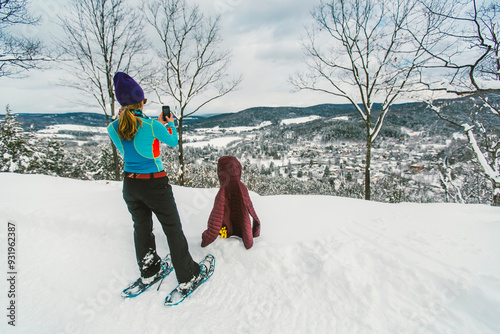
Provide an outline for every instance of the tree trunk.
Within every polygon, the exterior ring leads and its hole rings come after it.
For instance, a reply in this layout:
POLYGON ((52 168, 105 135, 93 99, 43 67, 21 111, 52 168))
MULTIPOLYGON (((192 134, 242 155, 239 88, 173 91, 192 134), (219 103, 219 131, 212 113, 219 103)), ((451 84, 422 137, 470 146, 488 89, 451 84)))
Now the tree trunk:
POLYGON ((493 188, 493 192, 492 205, 495 206, 500 206, 500 183, 496 183, 495 181, 492 181, 493 188))
POLYGON ((184 164, 183 147, 183 139, 182 141, 183 135, 183 129, 182 122, 183 124, 183 119, 182 117, 178 119, 178 133, 179 139, 178 137, 179 157, 179 162, 180 170, 179 181, 179 185, 184 186, 184 182, 185 168, 184 164))
POLYGON ((371 200, 371 148, 372 144, 371 127, 371 115, 368 111, 367 116, 365 121, 366 127, 366 150, 365 173, 365 200, 371 200))
POLYGON ((371 198, 371 145, 372 145, 370 136, 367 137, 366 152, 365 173, 365 200, 370 200, 371 198))
POLYGON ((121 172, 119 166, 119 162, 118 153, 115 145, 113 144, 115 143, 111 143, 112 147, 113 159, 114 163, 115 175, 115 181, 120 181, 121 179, 121 172))
MULTIPOLYGON (((108 68, 106 71, 107 75, 107 80, 108 94, 110 101, 110 109, 111 121, 114 121, 115 111, 115 97, 113 87, 113 81, 111 72, 108 68)), ((119 159, 117 149, 113 142, 112 144, 111 142, 112 147, 113 161, 114 163, 115 181, 120 181, 121 179, 121 172, 119 164, 119 159)))
MULTIPOLYGON (((120 181, 121 179, 121 170, 120 172, 118 153, 116 147, 110 138, 110 143, 112 151, 114 168, 115 176, 115 181, 120 181)), ((107 127, 110 124, 112 120, 106 112, 105 114, 107 127)), ((112 99, 111 106, 113 112, 114 109, 114 99, 112 99)), ((115 113, 112 112, 113 117, 115 113)))

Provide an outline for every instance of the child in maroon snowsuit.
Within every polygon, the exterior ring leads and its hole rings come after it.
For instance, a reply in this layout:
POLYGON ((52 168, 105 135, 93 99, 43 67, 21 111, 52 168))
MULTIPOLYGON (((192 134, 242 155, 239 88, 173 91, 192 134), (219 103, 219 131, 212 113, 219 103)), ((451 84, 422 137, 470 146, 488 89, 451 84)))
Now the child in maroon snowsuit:
POLYGON ((240 181, 242 168, 238 160, 232 156, 223 156, 218 161, 217 171, 220 184, 220 189, 216 196, 214 206, 208 221, 208 228, 202 233, 202 248, 213 242, 217 237, 222 227, 225 226, 227 230, 227 237, 234 235, 242 238, 244 245, 247 249, 251 248, 253 244, 253 237, 258 237, 260 234, 260 221, 255 211, 246 186, 240 181), (249 215, 253 217, 253 228, 252 226, 249 215))

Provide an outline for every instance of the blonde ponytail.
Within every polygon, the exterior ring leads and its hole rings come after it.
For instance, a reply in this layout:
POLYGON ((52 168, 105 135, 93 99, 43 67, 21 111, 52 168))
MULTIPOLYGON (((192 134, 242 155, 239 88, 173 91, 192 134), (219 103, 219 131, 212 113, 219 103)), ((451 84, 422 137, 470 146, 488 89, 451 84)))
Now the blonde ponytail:
POLYGON ((139 117, 134 116, 130 110, 138 109, 139 104, 135 105, 125 106, 120 109, 121 112, 119 117, 118 132, 119 137, 124 140, 132 140, 136 134, 140 126, 142 126, 142 119, 138 118, 139 117))

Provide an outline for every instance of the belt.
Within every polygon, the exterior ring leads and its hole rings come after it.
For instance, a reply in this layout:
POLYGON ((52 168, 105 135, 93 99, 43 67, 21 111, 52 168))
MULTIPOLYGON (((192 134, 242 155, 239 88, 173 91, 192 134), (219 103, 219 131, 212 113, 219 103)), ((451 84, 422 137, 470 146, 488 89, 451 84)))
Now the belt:
POLYGON ((125 172, 125 177, 129 178, 138 179, 150 179, 157 178, 166 177, 167 175, 165 171, 160 171, 162 172, 152 173, 131 173, 125 172))

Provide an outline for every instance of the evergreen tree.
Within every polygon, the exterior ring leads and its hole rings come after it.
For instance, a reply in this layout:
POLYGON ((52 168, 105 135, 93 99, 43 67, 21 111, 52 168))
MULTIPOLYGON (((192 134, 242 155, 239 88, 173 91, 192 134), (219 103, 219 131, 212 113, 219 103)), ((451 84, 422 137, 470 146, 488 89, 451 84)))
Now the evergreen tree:
POLYGON ((330 171, 328 166, 325 166, 325 169, 323 174, 323 178, 328 178, 330 175, 330 171))
POLYGON ((32 159, 35 155, 36 138, 35 138, 33 133, 25 133, 18 120, 18 115, 13 115, 8 104, 6 107, 6 114, 3 120, 0 121, 0 171, 5 172, 16 172, 23 173, 29 170, 32 159))
POLYGON ((63 176, 67 172, 68 164, 62 142, 51 139, 47 139, 39 140, 33 131, 25 132, 22 127, 17 115, 13 115, 9 105, 7 105, 5 118, 0 121, 0 171, 7 172, 42 174, 57 176, 63 176))
POLYGON ((66 176, 71 165, 66 156, 63 144, 59 141, 48 138, 36 141, 36 152, 32 159, 29 170, 30 173, 58 176, 66 176))
MULTIPOLYGON (((93 167, 95 171, 93 178, 95 180, 113 180, 115 176, 115 163, 113 153, 111 148, 107 145, 100 145, 101 150, 100 155, 97 160, 97 161, 93 167)), ((123 160, 121 156, 118 156, 118 167, 123 171, 123 160)))

